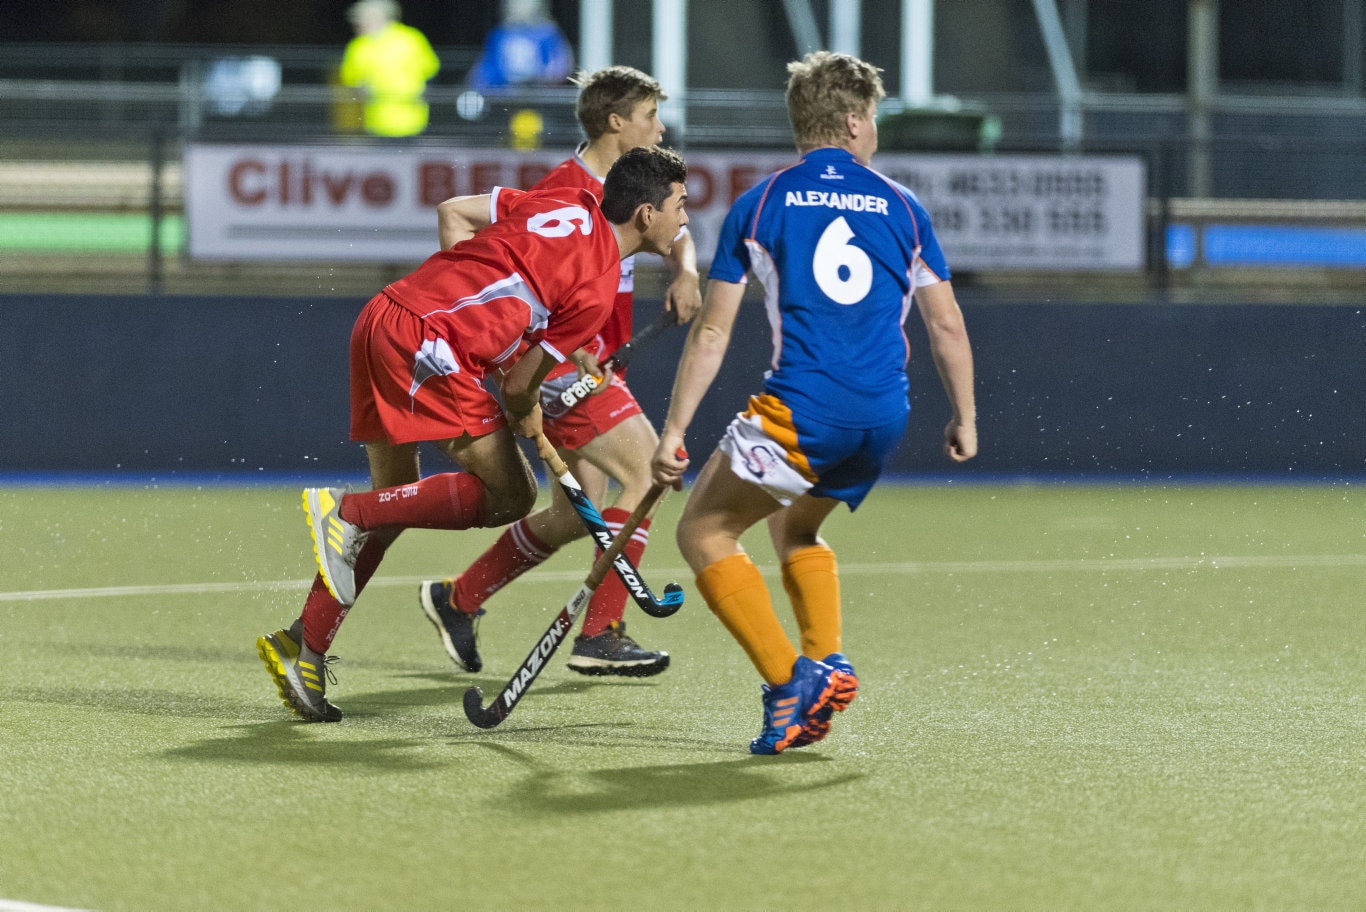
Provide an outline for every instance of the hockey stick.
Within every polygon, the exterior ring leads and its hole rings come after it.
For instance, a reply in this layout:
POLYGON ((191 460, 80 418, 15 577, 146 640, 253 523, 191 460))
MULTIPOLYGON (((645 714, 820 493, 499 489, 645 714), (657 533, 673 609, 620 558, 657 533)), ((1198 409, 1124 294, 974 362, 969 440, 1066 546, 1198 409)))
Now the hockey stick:
POLYGON ((561 611, 495 700, 486 708, 482 705, 483 692, 478 686, 467 688, 463 699, 465 713, 471 722, 480 728, 493 728, 509 715, 560 645, 567 637, 575 621, 622 552, 626 544, 665 490, 664 486, 653 486, 628 519, 614 540, 596 559, 582 585, 561 611))
MULTIPOLYGON (((561 488, 588 531, 602 550, 606 551, 613 543, 613 535, 598 511, 548 440, 542 435, 537 435, 536 442, 539 455, 557 479, 561 488)), ((614 560, 613 569, 638 606, 650 616, 658 618, 668 617, 677 612, 685 599, 682 587, 674 581, 665 586, 662 597, 656 596, 645 583, 639 572, 627 555, 621 554, 614 560)), ((649 494, 654 495, 654 485, 649 494)))
MULTIPOLYGON (((612 369, 625 368, 639 348, 651 341, 669 327, 676 325, 676 316, 671 313, 665 313, 659 320, 634 335, 603 362, 602 367, 612 369)), ((563 391, 558 397, 565 410, 571 409, 586 398, 601 383, 601 378, 589 375, 579 379, 563 391)))

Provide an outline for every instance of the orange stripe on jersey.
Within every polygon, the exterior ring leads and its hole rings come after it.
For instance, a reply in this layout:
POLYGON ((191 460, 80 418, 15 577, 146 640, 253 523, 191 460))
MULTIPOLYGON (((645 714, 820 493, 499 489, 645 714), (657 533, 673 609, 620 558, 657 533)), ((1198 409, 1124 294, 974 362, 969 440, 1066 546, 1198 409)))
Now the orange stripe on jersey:
POLYGON ((790 409, 778 397, 765 393, 757 396, 751 396, 745 416, 755 416, 759 418, 764 433, 784 448, 789 460, 805 480, 813 484, 819 480, 812 470, 808 459, 801 449, 790 409))

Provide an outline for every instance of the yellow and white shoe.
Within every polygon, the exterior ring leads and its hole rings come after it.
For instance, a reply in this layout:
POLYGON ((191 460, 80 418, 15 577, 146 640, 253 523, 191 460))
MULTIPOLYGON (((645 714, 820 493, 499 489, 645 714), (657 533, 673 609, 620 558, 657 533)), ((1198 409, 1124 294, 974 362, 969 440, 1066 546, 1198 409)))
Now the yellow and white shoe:
POLYGON ((326 700, 325 691, 328 679, 335 683, 335 676, 329 666, 336 658, 318 654, 309 649, 303 641, 302 622, 298 620, 287 630, 281 630, 257 638, 258 653, 275 681, 282 700, 299 717, 310 722, 338 722, 344 717, 340 709, 326 700))

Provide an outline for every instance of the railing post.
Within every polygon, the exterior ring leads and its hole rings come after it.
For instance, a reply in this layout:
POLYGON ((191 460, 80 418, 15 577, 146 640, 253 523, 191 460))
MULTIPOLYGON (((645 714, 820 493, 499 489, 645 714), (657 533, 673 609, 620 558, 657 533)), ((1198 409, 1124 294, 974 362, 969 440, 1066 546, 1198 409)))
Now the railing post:
POLYGON ((163 265, 163 256, 161 246, 161 236, 163 217, 162 178, 165 140, 164 131, 159 127, 153 130, 151 136, 150 162, 151 172, 149 195, 149 214, 151 226, 151 235, 149 247, 149 293, 154 294, 161 294, 164 286, 163 265))
POLYGON ((1152 262, 1151 266, 1157 290, 1165 295, 1170 289, 1170 264, 1168 258, 1168 236, 1171 224, 1171 184, 1173 145, 1174 140, 1168 136, 1158 141, 1156 155, 1150 160, 1155 173, 1150 175, 1151 186, 1159 201, 1158 217, 1151 248, 1152 262))

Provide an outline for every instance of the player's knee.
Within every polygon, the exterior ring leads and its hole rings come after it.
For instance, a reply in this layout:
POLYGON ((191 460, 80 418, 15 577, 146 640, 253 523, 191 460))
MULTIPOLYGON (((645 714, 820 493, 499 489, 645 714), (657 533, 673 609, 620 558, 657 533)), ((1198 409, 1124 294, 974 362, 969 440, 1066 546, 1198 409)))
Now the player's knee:
POLYGON ((516 521, 526 516, 534 505, 534 497, 527 498, 517 497, 490 502, 487 506, 483 518, 483 527, 500 527, 516 521))
POLYGON ((651 462, 647 459, 635 465, 629 470, 624 472, 616 477, 621 486, 622 490, 617 502, 621 506, 626 509, 632 509, 646 497, 653 483, 651 462))
POLYGON ((571 508, 564 511, 552 511, 546 518, 543 540, 548 544, 552 544, 561 547, 587 535, 587 531, 577 513, 571 508))
POLYGON ((699 571, 705 564, 703 541, 697 526, 685 515, 677 524, 675 530, 675 539, 681 555, 684 559, 695 572, 699 571))
POLYGON ((486 527, 496 527, 506 525, 522 518, 529 514, 535 506, 537 492, 534 479, 528 471, 527 478, 510 480, 506 483, 488 487, 482 525, 486 527))

